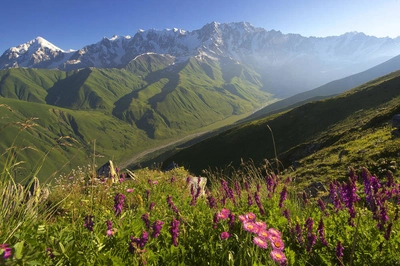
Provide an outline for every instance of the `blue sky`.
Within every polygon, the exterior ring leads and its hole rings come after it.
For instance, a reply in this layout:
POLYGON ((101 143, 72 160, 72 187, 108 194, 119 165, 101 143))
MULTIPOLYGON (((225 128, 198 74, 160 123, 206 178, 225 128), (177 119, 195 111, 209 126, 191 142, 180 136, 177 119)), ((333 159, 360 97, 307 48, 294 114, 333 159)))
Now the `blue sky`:
POLYGON ((85 45, 95 43, 101 40, 104 36, 111 37, 115 34, 120 35, 134 35, 138 29, 149 29, 180 28, 190 31, 201 28, 205 24, 213 21, 222 22, 232 22, 247 21, 258 27, 279 30, 284 33, 298 33, 304 36, 317 36, 322 37, 342 34, 351 31, 357 31, 380 37, 396 37, 400 35, 400 0, 247 0, 131 0, 69 0, 65 1, 57 0, 1 0, 1 24, 0 55, 8 48, 24 43, 38 36, 42 37, 62 49, 80 49, 85 45))

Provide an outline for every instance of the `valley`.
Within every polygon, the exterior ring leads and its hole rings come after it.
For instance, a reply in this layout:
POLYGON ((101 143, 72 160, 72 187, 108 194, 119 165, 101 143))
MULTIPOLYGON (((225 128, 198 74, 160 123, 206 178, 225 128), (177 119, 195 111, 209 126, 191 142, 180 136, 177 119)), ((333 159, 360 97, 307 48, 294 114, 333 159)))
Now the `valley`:
MULTIPOLYGON (((56 28, 34 23, 41 11, 54 10, 40 17, 55 22, 50 14, 62 20, 62 38, 67 43, 97 38, 97 42, 65 50, 40 36, 9 48, 0 56, 0 260, 0 265, 355 265, 395 265, 399 264, 400 158, 400 37, 378 37, 355 31, 329 37, 329 17, 336 28, 341 24, 335 15, 344 9, 340 2, 318 14, 319 18, 311 24, 307 17, 321 9, 320 2, 293 4, 296 8, 281 5, 280 1, 247 1, 234 12, 237 3, 199 3, 187 1, 180 6, 164 1, 155 7, 153 2, 112 2, 95 20, 92 11, 107 2, 62 4, 55 11, 56 1, 46 6, 40 1, 24 11, 12 6, 25 17, 36 14, 32 24, 58 41, 56 28), (260 16, 274 25, 296 24, 300 27, 321 28, 325 37, 306 36, 253 26, 250 22, 210 22, 199 27, 201 9, 204 16, 219 13, 232 17, 242 16, 249 10, 259 11, 255 6, 263 8, 260 16), (152 25, 162 16, 165 21, 187 20, 192 9, 196 11, 191 30, 175 28, 138 30, 133 34, 99 38, 97 34, 110 25, 125 25, 134 18, 146 25, 152 25), (79 29, 79 34, 71 36, 73 28, 79 29), (74 24, 82 16, 86 23, 74 24)), ((372 6, 372 2, 365 2, 348 13, 355 26, 362 8, 372 6)), ((374 14, 388 4, 382 2, 368 14, 368 21, 377 25, 374 14)), ((23 34, 29 23, 21 31, 11 30, 12 35, 31 36, 23 34)), ((21 22, 13 17, 6 30, 21 22)))

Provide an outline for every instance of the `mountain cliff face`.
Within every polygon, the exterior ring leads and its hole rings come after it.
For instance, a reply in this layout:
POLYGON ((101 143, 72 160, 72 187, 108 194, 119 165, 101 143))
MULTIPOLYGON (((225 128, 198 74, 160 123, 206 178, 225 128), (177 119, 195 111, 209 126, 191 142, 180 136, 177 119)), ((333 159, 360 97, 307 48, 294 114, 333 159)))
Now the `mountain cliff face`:
POLYGON ((285 96, 321 85, 332 80, 347 76, 365 70, 400 54, 400 37, 394 39, 369 36, 362 33, 352 32, 337 36, 323 38, 311 37, 306 37, 296 34, 285 34, 274 30, 268 31, 262 28, 257 28, 247 22, 233 23, 221 23, 211 22, 200 29, 189 32, 181 29, 149 30, 140 30, 133 36, 114 36, 110 38, 104 38, 96 44, 88 45, 77 51, 64 51, 40 37, 29 42, 9 49, 0 57, 0 69, 18 67, 72 70, 89 67, 104 68, 123 68, 140 55, 148 53, 166 54, 175 58, 176 64, 192 57, 202 58, 206 57, 216 60, 223 58, 231 58, 257 71, 263 78, 264 86, 267 90, 276 94, 285 96))

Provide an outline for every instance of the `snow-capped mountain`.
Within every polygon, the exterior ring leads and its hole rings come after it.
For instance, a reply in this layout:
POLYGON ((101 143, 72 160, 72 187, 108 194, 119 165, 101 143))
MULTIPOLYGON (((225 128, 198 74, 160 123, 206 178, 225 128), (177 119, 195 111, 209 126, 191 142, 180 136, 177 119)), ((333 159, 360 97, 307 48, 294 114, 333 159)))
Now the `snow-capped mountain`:
POLYGON ((69 59, 69 56, 73 53, 70 51, 65 51, 54 45, 41 37, 38 37, 28 42, 15 47, 10 48, 4 52, 0 59, 0 69, 13 68, 17 67, 40 68, 50 68, 48 69, 57 68, 61 64, 69 59))
POLYGON ((182 61, 194 56, 200 58, 205 56, 217 60, 224 57, 231 58, 255 69, 264 76, 268 86, 273 87, 276 91, 285 90, 295 85, 308 88, 365 70, 400 54, 400 38, 379 38, 355 32, 346 33, 342 35, 322 38, 312 37, 304 37, 298 34, 284 34, 279 31, 257 28, 247 22, 233 23, 223 23, 211 22, 200 29, 189 32, 181 29, 149 30, 139 30, 133 37, 127 36, 115 36, 111 38, 104 38, 96 44, 88 45, 75 52, 64 51, 39 37, 27 43, 8 49, 0 58, 0 69, 15 67, 29 67, 68 70, 89 67, 109 68, 114 67, 123 67, 139 55, 146 53, 168 54, 174 57, 177 62, 182 61), (286 76, 285 81, 276 81, 277 77, 286 76))

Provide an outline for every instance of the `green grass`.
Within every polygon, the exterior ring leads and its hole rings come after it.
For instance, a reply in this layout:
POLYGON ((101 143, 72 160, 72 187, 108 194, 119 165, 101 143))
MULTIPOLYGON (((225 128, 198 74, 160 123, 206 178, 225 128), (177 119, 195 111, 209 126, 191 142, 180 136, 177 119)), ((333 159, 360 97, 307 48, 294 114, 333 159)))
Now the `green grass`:
MULTIPOLYGON (((145 169, 137 170, 135 180, 122 180, 118 183, 95 181, 91 173, 91 167, 78 167, 68 175, 59 176, 51 187, 46 187, 36 181, 35 197, 28 197, 29 190, 15 184, 4 172, 0 181, 0 194, 3 206, 0 227, 0 262, 7 265, 41 264, 48 265, 213 265, 393 265, 400 260, 397 250, 400 244, 397 200, 399 196, 397 179, 390 186, 388 177, 376 175, 382 187, 370 194, 363 185, 363 179, 376 180, 365 168, 355 172, 359 177, 346 182, 332 184, 340 187, 353 186, 357 195, 352 202, 340 200, 342 210, 329 201, 325 201, 323 209, 319 198, 299 197, 298 184, 272 172, 268 165, 259 169, 250 164, 244 164, 241 169, 208 173, 207 193, 203 196, 196 196, 196 191, 190 192, 185 179, 191 174, 181 167, 168 172, 145 169), (282 257, 287 263, 275 262, 270 253, 278 243, 283 249, 282 257), (369 205, 370 199, 380 199, 378 211, 369 205), (171 233, 173 221, 180 221, 176 230, 177 235, 171 233), (155 230, 153 224, 157 222, 162 224, 158 235, 154 235, 155 230), (258 242, 267 242, 265 249, 255 245, 258 236, 258 242), (393 193, 382 199, 380 195, 394 188, 393 193), (267 233, 261 229, 255 230, 258 226, 273 230, 267 233), (387 215, 387 219, 381 219, 382 209, 387 215), (342 254, 337 252, 338 245, 343 247, 342 254), (254 217, 258 224, 251 223, 250 217, 254 217), (115 212, 118 202, 121 212, 115 212), (350 207, 356 215, 350 216, 350 207), (39 193, 47 189, 49 194, 39 193), (18 205, 12 204, 17 198, 18 205)), ((344 189, 335 189, 331 192, 344 193, 344 189)), ((339 199, 350 197, 345 193, 339 199)), ((12 166, 8 165, 5 170, 12 170, 12 166)), ((337 177, 346 180, 346 175, 337 177)))
POLYGON ((300 160, 311 154, 340 141, 354 131, 385 127, 393 116, 400 112, 400 97, 398 93, 398 87, 400 83, 400 71, 372 81, 338 96, 305 104, 299 107, 238 126, 181 151, 170 157, 165 163, 166 164, 173 160, 179 164, 184 165, 194 172, 199 174, 204 169, 220 167, 231 164, 238 167, 242 159, 246 161, 251 159, 260 164, 265 159, 271 160, 275 159, 275 147, 279 159, 284 164, 285 168, 290 166, 292 162, 300 160), (271 132, 267 126, 271 127, 274 138, 274 143, 271 132))
MULTIPOLYGON (((102 157, 97 160, 101 164, 110 159, 122 162, 126 161, 147 149, 168 143, 197 132, 216 128, 249 113, 269 99, 271 95, 260 90, 262 85, 256 73, 229 60, 221 64, 217 61, 191 58, 186 62, 174 65, 171 57, 158 55, 142 55, 122 69, 102 69, 90 68, 67 72, 54 70, 14 69, 0 71, 0 103, 10 106, 15 112, 8 119, 6 107, 1 110, 1 126, 14 122, 28 120, 33 117, 38 117, 36 129, 21 133, 19 147, 30 146, 29 153, 24 149, 20 156, 24 162, 24 169, 20 169, 19 176, 26 176, 49 150, 50 159, 41 168, 41 175, 48 176, 59 171, 70 171, 75 163, 85 164, 92 161, 91 156, 95 140, 97 153, 102 157), (74 146, 60 146, 56 139, 69 137, 68 144, 74 146), (235 71, 227 78, 227 73, 233 67, 235 71), (36 150, 39 154, 33 157, 30 150, 36 150)), ((10 146, 15 134, 15 130, 3 130, 3 150, 10 146)))

